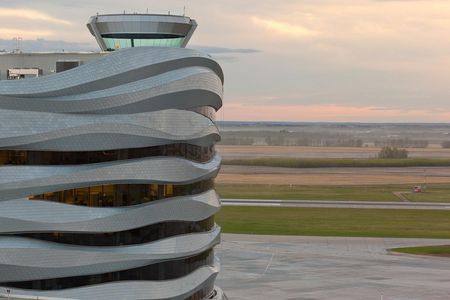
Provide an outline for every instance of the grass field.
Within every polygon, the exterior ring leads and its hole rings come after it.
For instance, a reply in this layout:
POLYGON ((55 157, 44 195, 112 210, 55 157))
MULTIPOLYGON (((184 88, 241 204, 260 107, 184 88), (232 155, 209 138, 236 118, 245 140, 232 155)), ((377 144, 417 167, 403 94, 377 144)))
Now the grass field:
MULTIPOLYGON (((289 157, 292 158, 343 158, 352 159, 375 158, 381 149, 380 147, 324 147, 290 146, 277 146, 255 145, 248 146, 244 145, 226 145, 218 144, 216 148, 224 159, 243 159, 266 158, 272 158, 276 157, 285 158, 289 157)), ((426 148, 407 148, 410 158, 450 158, 450 149, 443 148, 439 145, 431 145, 426 148)))
POLYGON ((268 199, 291 200, 317 200, 370 201, 401 201, 391 191, 405 190, 406 186, 319 186, 277 185, 232 184, 217 184, 216 189, 222 198, 241 199, 268 199))
POLYGON ((394 237, 417 238, 450 238, 450 211, 414 210, 355 209, 331 208, 290 208, 268 207, 230 207, 223 207, 216 218, 217 222, 222 228, 224 233, 283 235, 331 236, 366 237, 394 237))
POLYGON ((404 195, 409 201, 414 202, 438 202, 445 203, 450 202, 450 187, 449 183, 444 185, 429 185, 427 188, 426 192, 422 193, 413 193, 404 195))
MULTIPOLYGON (((348 201, 402 201, 399 197, 395 196, 393 192, 411 191, 411 185, 371 185, 363 186, 359 185, 337 186, 325 186, 279 185, 249 184, 217 184, 216 188, 219 194, 222 198, 241 199, 268 199, 291 200, 325 200, 348 201)), ((411 202, 450 202, 450 184, 436 184, 427 186, 426 192, 420 193, 403 193, 402 195, 411 202)))
POLYGON ((355 167, 367 168, 368 167, 437 167, 450 166, 450 159, 413 158, 403 159, 382 159, 374 158, 352 159, 347 159, 327 158, 323 159, 317 158, 257 158, 253 159, 223 159, 223 165, 258 166, 274 167, 295 168, 314 168, 355 167))
POLYGON ((396 252, 409 254, 420 255, 429 255, 433 256, 450 257, 450 245, 444 245, 442 246, 435 246, 419 247, 401 248, 391 249, 391 251, 396 252))

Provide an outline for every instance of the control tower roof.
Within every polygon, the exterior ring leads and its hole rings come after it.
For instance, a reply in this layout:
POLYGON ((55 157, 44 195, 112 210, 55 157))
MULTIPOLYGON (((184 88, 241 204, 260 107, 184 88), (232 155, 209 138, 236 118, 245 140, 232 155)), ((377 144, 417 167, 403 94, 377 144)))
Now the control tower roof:
POLYGON ((185 47, 193 34, 197 26, 196 21, 186 16, 169 15, 149 14, 110 14, 108 15, 97 15, 90 18, 87 26, 91 33, 96 39, 100 47, 104 51, 111 51, 122 48, 145 46, 176 47, 185 47))

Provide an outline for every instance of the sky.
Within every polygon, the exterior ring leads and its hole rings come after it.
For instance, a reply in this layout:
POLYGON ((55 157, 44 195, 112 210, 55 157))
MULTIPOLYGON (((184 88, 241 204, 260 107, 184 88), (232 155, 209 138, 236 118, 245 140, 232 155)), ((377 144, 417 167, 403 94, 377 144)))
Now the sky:
POLYGON ((185 6, 187 15, 197 20, 199 26, 188 46, 211 53, 221 64, 226 75, 224 106, 218 115, 218 120, 261 121, 275 121, 382 122, 450 122, 450 0, 205 0, 134 0, 122 1, 100 0, 17 0, 0 2, 0 48, 14 48, 13 37, 21 36, 23 50, 55 48, 69 50, 94 50, 98 47, 85 25, 90 15, 109 13, 142 12, 182 14, 185 6))

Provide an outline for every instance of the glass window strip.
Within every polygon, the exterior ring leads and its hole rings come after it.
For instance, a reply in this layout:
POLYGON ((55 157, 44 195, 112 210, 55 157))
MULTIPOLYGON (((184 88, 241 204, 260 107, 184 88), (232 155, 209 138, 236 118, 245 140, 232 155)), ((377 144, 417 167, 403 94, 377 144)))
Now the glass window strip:
POLYGON ((173 197, 195 195, 205 192, 214 188, 214 179, 209 179, 186 185, 158 184, 123 184, 86 187, 61 191, 52 192, 30 196, 30 200, 38 201, 42 200, 74 205, 92 207, 117 207, 132 206, 173 197))
POLYGON ((165 238, 194 233, 202 233, 211 231, 215 224, 214 219, 214 215, 204 220, 196 222, 180 221, 165 222, 125 231, 108 233, 64 233, 62 232, 32 233, 12 234, 4 236, 11 236, 22 237, 52 242, 56 243, 86 246, 117 246, 143 244, 159 240, 165 238))
POLYGON ((14 282, 0 283, 0 286, 4 286, 12 288, 49 291, 50 290, 60 290, 98 284, 102 284, 119 281, 138 281, 145 280, 152 281, 171 280, 180 278, 185 276, 204 266, 212 266, 214 263, 214 251, 210 249, 198 255, 177 260, 173 260, 150 265, 143 267, 120 271, 101 274, 50 279, 38 280, 19 282, 14 282))
POLYGON ((184 158, 192 161, 204 163, 212 159, 215 154, 214 144, 208 147, 203 147, 190 144, 178 143, 151 147, 126 149, 103 151, 89 151, 69 152, 47 151, 6 150, 0 150, 0 165, 72 165, 98 163, 121 160, 142 158, 159 156, 176 157, 184 158))

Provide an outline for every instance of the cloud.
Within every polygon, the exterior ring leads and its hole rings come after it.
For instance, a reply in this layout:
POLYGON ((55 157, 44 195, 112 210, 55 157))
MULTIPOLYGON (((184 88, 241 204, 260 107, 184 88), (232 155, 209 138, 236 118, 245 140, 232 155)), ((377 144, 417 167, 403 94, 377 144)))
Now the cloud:
POLYGON ((193 46, 189 48, 197 49, 198 50, 209 54, 215 59, 222 62, 232 63, 240 61, 239 60, 239 58, 235 55, 240 54, 249 54, 260 53, 261 51, 260 50, 247 48, 248 49, 242 48, 240 49, 221 47, 199 46, 193 46))
POLYGON ((387 108, 380 111, 377 108, 369 106, 355 106, 331 104, 319 105, 293 105, 287 106, 267 105, 251 106, 251 110, 247 105, 240 103, 225 103, 222 115, 226 117, 218 120, 223 121, 274 121, 281 120, 289 122, 381 122, 379 121, 396 123, 407 122, 430 122, 434 123, 439 122, 448 122, 450 115, 450 111, 439 111, 424 109, 409 109, 387 108))
POLYGON ((258 26, 277 33, 299 37, 309 37, 318 35, 318 32, 309 29, 301 25, 296 25, 284 22, 282 22, 270 19, 266 19, 254 16, 251 19, 254 24, 258 26))
POLYGON ((233 53, 243 54, 258 53, 262 51, 255 49, 237 49, 221 47, 200 46, 193 46, 190 48, 193 48, 210 54, 214 54, 233 53))
POLYGON ((239 58, 235 57, 236 56, 219 55, 216 55, 212 56, 216 61, 230 63, 235 63, 239 61, 239 58))
POLYGON ((5 37, 10 37, 11 39, 15 37, 19 37, 27 39, 31 38, 40 37, 45 37, 50 36, 54 33, 50 30, 27 30, 15 28, 0 28, 0 36, 5 37))
POLYGON ((45 22, 50 23, 64 25, 69 25, 72 23, 63 19, 59 19, 51 16, 45 13, 35 10, 26 9, 2 8, 0 11, 0 17, 5 18, 17 18, 16 20, 26 19, 45 22))
MULTIPOLYGON (((99 47, 94 43, 82 43, 43 39, 29 40, 25 39, 25 40, 20 41, 20 50, 27 52, 41 52, 66 51, 100 51, 99 47)), ((0 49, 10 51, 16 48, 17 44, 15 40, 9 39, 0 39, 0 49)), ((0 33, 1 35, 1 28, 0 33)))

